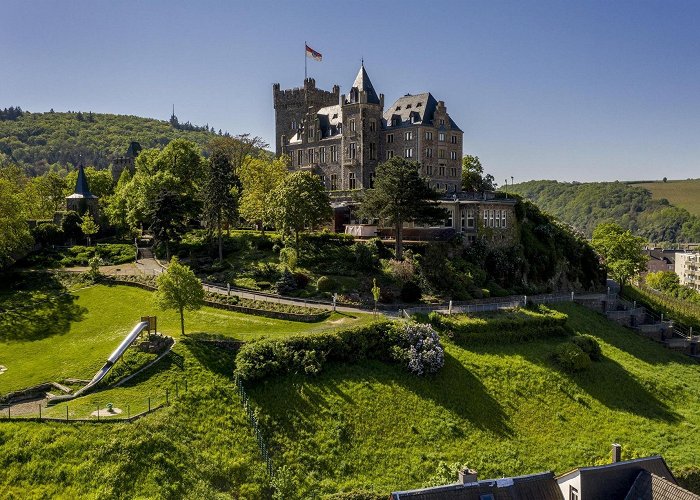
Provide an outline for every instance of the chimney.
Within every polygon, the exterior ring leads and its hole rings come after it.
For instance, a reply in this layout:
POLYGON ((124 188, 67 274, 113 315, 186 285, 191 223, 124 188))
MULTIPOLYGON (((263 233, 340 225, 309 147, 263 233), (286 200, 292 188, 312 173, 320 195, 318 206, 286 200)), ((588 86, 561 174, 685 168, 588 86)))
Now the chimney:
POLYGON ((465 484, 472 483, 477 481, 477 471, 468 468, 468 467, 464 467, 459 470, 458 475, 458 484, 465 484))
POLYGON ((621 445, 613 442, 611 450, 612 459, 612 463, 616 463, 621 461, 621 445))

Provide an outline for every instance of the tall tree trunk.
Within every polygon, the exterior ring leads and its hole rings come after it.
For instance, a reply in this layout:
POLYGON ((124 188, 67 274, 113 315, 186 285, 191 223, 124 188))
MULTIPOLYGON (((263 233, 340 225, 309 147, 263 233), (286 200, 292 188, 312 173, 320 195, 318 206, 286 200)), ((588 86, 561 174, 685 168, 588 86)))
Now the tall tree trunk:
POLYGON ((221 212, 219 212, 218 223, 218 237, 219 257, 219 261, 222 262, 223 260, 223 254, 222 233, 222 221, 221 212))
POLYGON ((181 327, 181 331, 183 338, 185 333, 184 326, 184 312, 183 307, 180 307, 179 309, 180 311, 181 327))
POLYGON ((295 230, 295 248, 297 255, 297 262, 299 261, 301 252, 300 253, 299 240, 299 231, 297 230, 295 230))
POLYGON ((402 221, 399 219, 395 227, 395 251, 397 260, 402 260, 402 249, 403 251, 402 244, 402 221))

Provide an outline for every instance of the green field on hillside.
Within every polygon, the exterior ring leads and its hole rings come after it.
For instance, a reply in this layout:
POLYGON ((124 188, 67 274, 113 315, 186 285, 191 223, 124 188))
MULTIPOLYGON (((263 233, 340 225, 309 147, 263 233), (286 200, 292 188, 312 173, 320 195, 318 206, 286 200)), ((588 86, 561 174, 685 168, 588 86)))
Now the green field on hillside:
MULTIPOLYGON (((0 337, 0 364, 7 366, 7 371, 0 376, 0 395, 39 383, 60 380, 64 378, 91 378, 104 363, 109 355, 139 320, 141 316, 154 315, 158 317, 158 330, 177 339, 180 335, 179 315, 174 311, 162 311, 155 308, 152 292, 125 286, 109 286, 99 285, 76 291, 77 299, 74 304, 79 310, 63 328, 50 331, 46 336, 29 341, 21 339, 3 342, 0 337)), ((337 314, 320 323, 306 323, 279 320, 204 307, 200 311, 185 312, 185 329, 188 334, 204 332, 242 340, 248 340, 262 336, 271 337, 311 331, 319 331, 362 323, 371 319, 371 315, 356 317, 337 314)), ((37 316, 55 312, 42 309, 42 303, 36 303, 37 310, 31 312, 37 316)), ((58 303, 56 308, 66 308, 66 304, 58 303)))
MULTIPOLYGON (((576 466, 608 462, 610 442, 623 444, 623 459, 662 453, 677 477, 700 462, 700 373, 698 363, 608 321, 602 316, 570 303, 555 307, 567 315, 571 330, 597 337, 605 358, 581 373, 569 375, 554 367, 549 357, 565 338, 463 345, 444 334, 446 366, 434 377, 416 377, 398 366, 375 361, 330 364, 318 376, 291 375, 247 384, 247 389, 269 445, 274 465, 294 491, 285 498, 320 497, 342 491, 372 491, 385 498, 389 491, 423 486, 434 477, 441 464, 466 463, 485 478, 550 470, 560 473, 576 466)), ((167 389, 171 405, 132 424, 113 425, 0 422, 0 498, 107 496, 142 497, 216 497, 259 498, 270 496, 269 482, 231 378, 235 358, 231 352, 204 347, 185 337, 174 346, 175 354, 123 386, 97 392, 67 403, 71 418, 85 417, 108 402, 131 414, 144 409, 150 396, 154 405, 163 402, 167 389)), ((64 365, 74 365, 90 376, 134 318, 149 313, 149 292, 127 287, 97 286, 78 291, 77 304, 85 308, 79 321, 72 321, 69 331, 37 340, 0 343, 0 362, 11 369, 0 377, 5 385, 25 384, 38 367, 53 366, 55 376, 76 375, 64 365), (16 369, 29 374, 12 379, 13 362, 30 363, 16 369)), ((188 329, 246 339, 295 333, 282 322, 206 309, 190 315, 188 329)), ((177 334, 177 317, 157 312, 164 332, 177 334)), ((338 327, 332 320, 316 325, 297 324, 300 332, 338 327)), ((47 411, 54 416, 65 415, 66 403, 47 411)))
POLYGON ((671 204, 685 209, 696 216, 700 216, 700 179, 690 179, 688 180, 670 180, 666 182, 659 181, 655 182, 637 183, 632 184, 635 186, 644 188, 650 191, 655 199, 666 198, 671 204))
POLYGON ((697 363, 607 321, 604 317, 574 305, 557 307, 570 316, 569 323, 576 331, 593 335, 600 341, 605 358, 581 374, 569 375, 556 370, 548 359, 561 339, 465 348, 447 341, 445 368, 434 378, 418 378, 397 367, 376 362, 334 366, 316 378, 296 376, 264 382, 249 389, 260 412, 275 456, 289 468, 302 496, 339 490, 368 489, 382 492, 423 486, 435 473, 440 462, 460 462, 478 470, 480 477, 497 477, 551 470, 560 473, 577 466, 607 462, 611 442, 621 442, 625 459, 661 453, 676 472, 700 462, 700 394, 700 371, 697 363))

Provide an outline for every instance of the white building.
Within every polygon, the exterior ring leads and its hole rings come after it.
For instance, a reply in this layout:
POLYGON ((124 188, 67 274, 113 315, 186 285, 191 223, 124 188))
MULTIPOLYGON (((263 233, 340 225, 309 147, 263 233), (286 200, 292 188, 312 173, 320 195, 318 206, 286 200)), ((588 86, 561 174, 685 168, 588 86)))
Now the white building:
POLYGON ((680 283, 696 290, 700 292, 700 253, 685 252, 683 253, 677 253, 675 260, 675 273, 680 277, 680 283))

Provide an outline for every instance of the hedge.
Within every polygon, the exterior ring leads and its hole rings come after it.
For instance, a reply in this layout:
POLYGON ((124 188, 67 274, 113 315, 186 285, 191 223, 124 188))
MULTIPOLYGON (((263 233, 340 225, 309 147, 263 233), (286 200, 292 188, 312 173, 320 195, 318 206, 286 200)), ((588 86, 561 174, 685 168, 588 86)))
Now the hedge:
POLYGON ((391 347, 398 344, 401 332, 388 321, 381 321, 367 325, 335 332, 298 335, 281 340, 263 339, 244 344, 236 356, 236 375, 246 381, 258 380, 271 376, 299 373, 314 374, 320 372, 328 361, 354 362, 364 359, 379 359, 385 361, 392 361, 391 347))
POLYGON ((570 335, 570 330, 567 324, 568 315, 541 305, 530 309, 521 308, 507 313, 500 312, 496 317, 482 316, 468 316, 464 314, 446 315, 433 312, 428 317, 429 321, 437 328, 442 331, 451 333, 458 344, 473 344, 526 342, 551 337, 562 337, 570 335))

